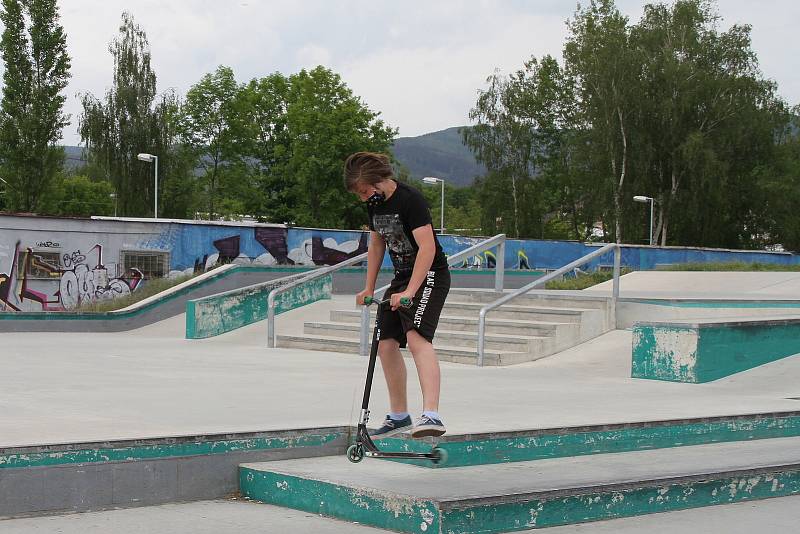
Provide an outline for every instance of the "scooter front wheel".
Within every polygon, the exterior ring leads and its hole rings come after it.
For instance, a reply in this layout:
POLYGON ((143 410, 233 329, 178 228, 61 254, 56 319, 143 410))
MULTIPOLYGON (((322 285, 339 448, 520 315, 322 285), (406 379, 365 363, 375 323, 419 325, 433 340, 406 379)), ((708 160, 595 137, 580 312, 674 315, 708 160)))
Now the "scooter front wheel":
POLYGON ((353 463, 357 463, 364 459, 364 453, 363 446, 359 444, 354 444, 349 446, 346 453, 348 460, 353 463))

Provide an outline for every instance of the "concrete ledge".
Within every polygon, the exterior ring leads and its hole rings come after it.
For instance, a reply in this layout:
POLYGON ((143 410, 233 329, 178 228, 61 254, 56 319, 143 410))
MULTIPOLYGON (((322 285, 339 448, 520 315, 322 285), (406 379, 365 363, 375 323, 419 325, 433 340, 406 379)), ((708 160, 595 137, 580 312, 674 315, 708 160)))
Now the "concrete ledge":
POLYGON ((800 437, 800 411, 768 413, 617 424, 458 435, 446 435, 440 438, 412 439, 402 436, 376 441, 383 451, 428 452, 434 445, 447 451, 448 459, 444 465, 435 465, 430 462, 414 461, 403 462, 430 468, 444 468, 518 462, 547 459, 700 445, 718 443, 789 437, 800 437))
POLYGON ((242 465, 240 469, 240 488, 242 495, 254 500, 397 531, 428 534, 504 532, 578 523, 789 495, 800 494, 800 468, 797 437, 748 443, 722 444, 624 453, 588 458, 543 460, 506 466, 493 465, 434 471, 367 460, 355 466, 343 458, 323 458, 242 465))
POLYGON ((800 353, 800 317, 748 320, 718 320, 635 323, 633 330, 632 377, 681 382, 700 383, 711 381, 795 354, 800 353))
POLYGON ((311 429, 166 438, 98 443, 82 443, 20 447, 0 449, 0 518, 49 513, 73 512, 219 498, 234 494, 238 491, 238 465, 243 462, 264 461, 343 454, 350 434, 349 426, 311 429))

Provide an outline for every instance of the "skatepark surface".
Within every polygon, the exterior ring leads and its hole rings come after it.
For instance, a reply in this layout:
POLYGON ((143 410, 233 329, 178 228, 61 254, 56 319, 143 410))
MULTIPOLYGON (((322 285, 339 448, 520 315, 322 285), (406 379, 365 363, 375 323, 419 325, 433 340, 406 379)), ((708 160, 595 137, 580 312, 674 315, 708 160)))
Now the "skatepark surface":
MULTIPOLYGON (((353 425, 357 422, 367 358, 352 354, 266 347, 266 323, 260 322, 217 337, 201 340, 184 340, 185 315, 179 315, 133 331, 107 333, 35 332, 3 333, 0 354, 0 447, 9 447, 353 425)), ((509 367, 476 367, 443 362, 441 413, 450 435, 776 412, 800 410, 800 359, 797 355, 706 384, 690 384, 631 379, 631 331, 615 330, 581 345, 537 361, 509 367)), ((220 500, 49 517, 38 517, 0 521, 0 533, 51 532, 92 534, 102 532, 249 532, 258 529, 273 532, 377 532, 381 530, 278 507, 220 500)), ((651 273, 632 273, 622 278, 621 298, 684 298, 800 300, 800 273, 651 273)), ((800 513, 800 496, 549 529, 552 533, 594 532, 692 532, 698 521, 729 533, 794 527, 800 513)), ((327 319, 332 309, 355 308, 352 295, 336 295, 332 298, 278 316, 278 333, 301 333, 303 321, 327 319)), ((388 409, 384 382, 376 379, 371 404, 373 426, 388 409)), ((414 416, 422 407, 412 362, 408 360, 410 408, 414 416)), ((610 282, 585 291, 590 294, 610 293, 610 282)))

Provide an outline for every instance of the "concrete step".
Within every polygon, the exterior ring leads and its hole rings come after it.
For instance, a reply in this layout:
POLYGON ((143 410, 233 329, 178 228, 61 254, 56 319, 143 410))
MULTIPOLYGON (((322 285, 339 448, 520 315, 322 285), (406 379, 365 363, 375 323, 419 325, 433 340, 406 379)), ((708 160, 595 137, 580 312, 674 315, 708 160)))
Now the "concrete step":
POLYGON ((367 459, 354 466, 343 456, 240 465, 240 492, 248 499, 402 532, 447 533, 505 532, 631 516, 774 497, 800 494, 800 438, 795 437, 620 453, 446 469, 422 469, 416 466, 367 459))
MULTIPOLYGON (((535 350, 548 340, 550 336, 505 335, 489 333, 485 337, 485 349, 498 349, 515 350, 521 352, 535 350)), ((305 322, 304 327, 304 333, 319 336, 345 337, 353 339, 358 339, 361 324, 355 323, 323 322, 305 322)), ((435 337, 436 345, 446 345, 477 348, 478 335, 476 331, 471 332, 454 330, 446 330, 441 328, 437 329, 435 337)))
MULTIPOLYGON (((448 458, 444 467, 454 467, 526 461, 562 457, 590 455, 729 442, 790 437, 800 437, 800 411, 787 411, 710 417, 568 427, 477 433, 457 435, 447 434, 439 438, 412 439, 405 433, 377 442, 381 450, 403 452, 428 452, 434 445, 445 450, 448 458)), ((425 467, 439 467, 427 462, 410 462, 425 467)))
MULTIPOLYGON (((546 306, 555 307, 605 309, 609 304, 611 298, 599 296, 577 294, 573 291, 544 290, 535 290, 517 297, 509 304, 546 306)), ((462 302, 475 302, 488 303, 497 300, 500 296, 510 293, 510 290, 506 290, 501 294, 492 290, 467 288, 452 288, 448 295, 448 300, 462 302)))
MULTIPOLYGON (((277 335, 277 346, 285 348, 296 348, 355 354, 359 352, 359 339, 339 337, 307 335, 301 336, 277 335)), ((484 365, 491 366, 497 366, 512 365, 529 361, 542 357, 527 352, 510 350, 486 349, 484 353, 484 365)), ((477 352, 475 348, 443 345, 436 344, 437 357, 440 361, 475 365, 477 361, 477 352)), ((410 357, 410 353, 405 349, 401 350, 405 357, 410 357)))
MULTIPOLYGON (((513 304, 507 304, 489 312, 488 317, 499 319, 511 319, 536 321, 541 320, 553 322, 580 322, 582 315, 587 312, 601 313, 596 309, 536 306, 513 304)), ((477 317, 484 304, 473 302, 456 302, 446 301, 442 314, 450 315, 473 316, 477 317)))
MULTIPOLYGON (((508 319, 532 322, 545 321, 543 322, 580 323, 583 313, 596 314, 604 313, 599 310, 578 308, 558 308, 538 306, 527 306, 505 305, 489 312, 487 319, 508 319)), ((477 317, 483 304, 478 303, 446 302, 441 316, 477 317)), ((361 314, 360 310, 332 310, 330 316, 332 321, 343 321, 346 316, 350 320, 359 320, 361 314)), ((375 312, 371 311, 371 317, 375 317, 375 312)))
MULTIPOLYGON (((578 323, 572 322, 516 320, 512 319, 497 319, 487 318, 486 323, 487 333, 523 335, 534 336, 551 336, 557 333, 578 332, 580 327, 578 323)), ((452 315, 442 315, 439 320, 439 328, 453 331, 457 330, 461 331, 478 332, 478 318, 473 316, 468 317, 452 315)), ((356 310, 331 310, 329 319, 334 322, 353 324, 360 324, 360 312, 356 310)), ((371 321, 374 321, 375 315, 371 314, 371 321)))

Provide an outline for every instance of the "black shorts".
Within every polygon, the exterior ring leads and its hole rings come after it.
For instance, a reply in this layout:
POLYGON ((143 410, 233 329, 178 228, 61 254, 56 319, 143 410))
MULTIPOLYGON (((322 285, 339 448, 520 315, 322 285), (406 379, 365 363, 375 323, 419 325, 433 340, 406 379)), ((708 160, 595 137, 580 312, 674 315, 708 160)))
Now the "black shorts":
MULTIPOLYGON (((401 307, 394 311, 389 307, 384 308, 381 314, 380 339, 395 339, 400 343, 400 347, 406 347, 407 343, 406 333, 410 330, 415 330, 425 339, 432 343, 440 315, 450 288, 451 279, 449 269, 440 269, 433 271, 429 271, 424 282, 417 292, 413 300, 412 306, 408 308, 401 307)), ((403 292, 407 287, 411 277, 396 277, 384 294, 383 299, 388 299, 392 294, 403 292)))

